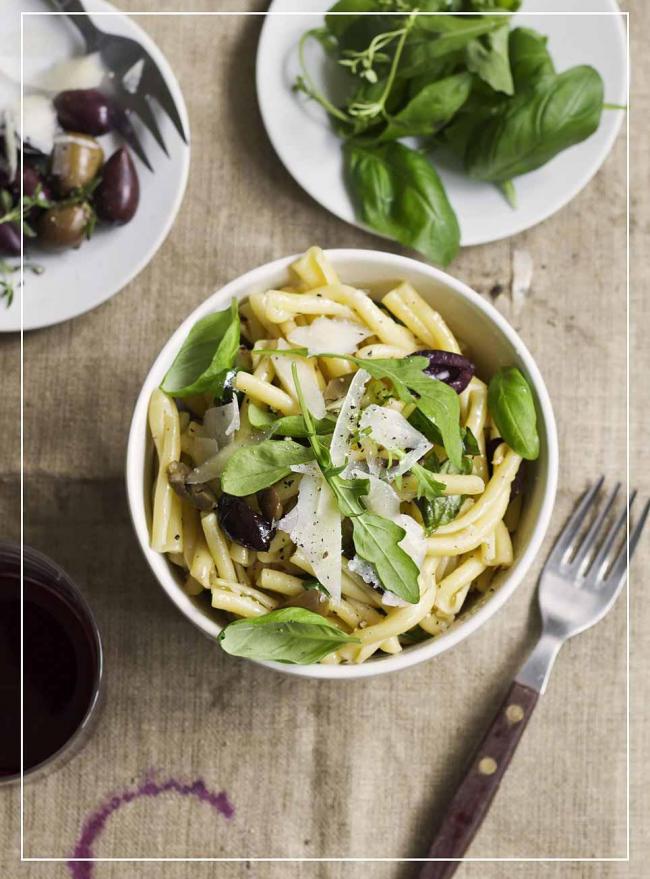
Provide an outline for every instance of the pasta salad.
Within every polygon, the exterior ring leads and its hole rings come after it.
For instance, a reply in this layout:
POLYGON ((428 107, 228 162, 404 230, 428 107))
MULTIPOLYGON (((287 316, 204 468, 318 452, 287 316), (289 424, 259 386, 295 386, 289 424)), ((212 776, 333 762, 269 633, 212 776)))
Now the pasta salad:
POLYGON ((252 294, 223 311, 207 315, 194 325, 149 405, 149 426, 156 452, 150 544, 180 570, 185 590, 227 616, 219 641, 226 652, 254 659, 296 663, 360 663, 379 652, 393 654, 447 630, 475 596, 489 591, 495 572, 513 563, 512 533, 516 530, 522 502, 522 461, 539 456, 534 399, 526 379, 516 367, 501 368, 486 384, 441 315, 407 282, 401 282, 376 302, 368 292, 342 282, 323 252, 314 246, 291 266, 285 287, 252 294))

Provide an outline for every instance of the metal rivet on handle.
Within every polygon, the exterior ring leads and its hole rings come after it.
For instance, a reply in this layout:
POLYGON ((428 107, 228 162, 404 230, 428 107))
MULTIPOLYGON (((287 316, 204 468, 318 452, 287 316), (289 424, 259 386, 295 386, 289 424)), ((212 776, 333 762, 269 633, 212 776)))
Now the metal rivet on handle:
POLYGON ((509 723, 515 724, 521 721, 524 717, 524 709, 520 705, 516 704, 512 704, 507 707, 506 712, 506 717, 509 723))
POLYGON ((497 762, 491 757, 485 757, 480 760, 478 765, 478 769, 481 774, 486 775, 491 775, 495 773, 497 769, 497 762))

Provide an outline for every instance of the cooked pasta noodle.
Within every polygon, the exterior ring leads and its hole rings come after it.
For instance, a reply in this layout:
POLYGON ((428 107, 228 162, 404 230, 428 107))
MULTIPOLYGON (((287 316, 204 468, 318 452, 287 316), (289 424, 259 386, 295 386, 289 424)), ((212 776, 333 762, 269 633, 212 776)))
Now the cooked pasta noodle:
POLYGON ((407 282, 399 283, 377 304, 367 292, 342 282, 324 253, 315 246, 292 264, 287 286, 252 294, 238 308, 248 349, 219 391, 184 397, 155 390, 149 407, 149 424, 157 459, 150 544, 177 566, 186 593, 196 602, 206 601, 228 619, 271 620, 283 608, 302 608, 305 620, 322 620, 347 643, 335 644, 319 661, 331 664, 366 661, 378 651, 394 655, 421 639, 442 636, 475 598, 492 589, 495 573, 513 564, 512 534, 518 526, 523 498, 512 489, 523 458, 502 440, 494 451, 496 431, 488 406, 488 385, 472 374, 457 391, 458 433, 475 441, 463 451, 462 468, 444 444, 437 426, 431 435, 420 430, 418 393, 404 395, 383 372, 366 371, 364 361, 400 361, 416 352, 460 355, 461 346, 441 315, 407 282), (378 563, 357 532, 366 514, 381 522, 403 565, 415 566, 416 595, 385 586, 378 563), (296 463, 281 464, 241 452, 268 443, 290 456, 297 454, 296 463), (221 502, 228 497, 241 504, 235 525, 221 502), (238 535, 243 526, 267 530, 253 541, 238 535), (338 493, 348 480, 359 487, 356 500, 338 493), (291 342, 291 338, 309 339, 307 352, 291 342), (329 476, 319 454, 332 457, 329 476), (242 484, 239 495, 226 486, 242 484), (361 504, 352 514, 345 504, 361 504))

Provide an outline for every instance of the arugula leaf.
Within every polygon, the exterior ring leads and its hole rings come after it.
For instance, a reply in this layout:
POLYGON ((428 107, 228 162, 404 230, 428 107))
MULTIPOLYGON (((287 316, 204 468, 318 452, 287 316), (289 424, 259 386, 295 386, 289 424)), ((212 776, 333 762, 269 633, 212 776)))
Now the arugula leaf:
POLYGON ((359 639, 348 635, 332 623, 320 615, 299 607, 288 607, 251 619, 239 619, 228 624, 219 635, 219 642, 223 650, 232 655, 258 660, 298 664, 316 663, 346 643, 359 643, 359 639))
POLYGON ((399 399, 407 403, 415 402, 421 417, 416 423, 408 420, 430 440, 435 431, 436 438, 431 441, 444 445, 447 454, 456 466, 461 466, 463 446, 459 423, 460 419, 460 407, 458 395, 449 385, 425 374, 423 370, 428 366, 428 358, 421 356, 410 356, 400 359, 362 359, 346 355, 334 355, 326 354, 325 356, 338 356, 366 369, 374 378, 385 379, 390 381, 399 399))
POLYGON ((426 157, 398 142, 370 146, 348 141, 343 147, 346 179, 359 219, 371 228, 421 252, 434 262, 447 266, 456 255, 460 245, 460 230, 456 216, 437 173, 426 157))
POLYGON ((476 135, 468 144, 465 160, 466 171, 473 178, 498 183, 504 182, 542 166, 563 150, 586 139, 598 129, 603 107, 603 80, 593 67, 577 66, 553 77, 548 76, 537 82, 534 87, 521 93, 503 105, 497 113, 476 131, 476 135))
POLYGON ((386 142, 408 136, 425 136, 433 134, 451 120, 470 95, 472 84, 472 75, 466 71, 427 84, 396 114, 389 118, 386 127, 378 137, 378 142, 386 142))
POLYGON ((192 328, 170 368, 167 372, 160 387, 168 395, 176 397, 185 397, 210 391, 216 394, 223 385, 226 374, 233 367, 240 342, 240 325, 238 303, 233 297, 230 309, 208 315, 197 322, 192 328))
POLYGON ((488 389, 488 408, 500 435, 516 453, 529 460, 535 460, 539 454, 539 437, 537 431, 535 406, 532 391, 520 370, 514 367, 502 369, 492 377, 488 389))
POLYGON ((506 17, 501 27, 483 36, 473 39, 466 47, 466 61, 468 69, 476 74, 496 91, 510 95, 514 94, 514 87, 509 58, 509 21, 506 17))
MULTIPOLYGON (((270 436, 281 436, 299 438, 307 438, 308 432, 303 417, 299 415, 277 417, 272 412, 263 409, 251 401, 248 408, 248 418, 252 427, 262 430, 268 430, 270 436)), ((315 421, 316 434, 325 435, 333 431, 335 420, 327 416, 315 421)))
POLYGON ((406 534, 405 530, 391 521, 365 511, 363 514, 353 519, 353 538, 356 551, 364 560, 373 564, 384 588, 410 603, 417 603, 420 596, 418 581, 418 569, 414 561, 398 544, 406 534))
POLYGON ((431 471, 420 464, 416 463, 411 466, 411 471, 417 482, 417 487, 418 491, 416 497, 419 498, 424 497, 432 501, 442 495, 445 488, 444 484, 436 480, 431 471))
POLYGON ((258 444, 242 446, 230 456, 220 479, 223 492, 239 497, 247 496, 274 484, 291 473, 291 465, 302 464, 314 460, 313 450, 288 439, 286 440, 266 440, 258 444))
POLYGON ((316 433, 314 419, 305 404, 295 365, 292 364, 292 373, 301 409, 309 434, 309 440, 317 462, 336 499, 341 514, 351 519, 353 527, 353 540, 357 554, 374 565, 384 588, 411 603, 419 601, 418 568, 412 558, 398 545, 406 535, 405 530, 391 521, 370 513, 364 507, 361 498, 368 493, 369 483, 364 479, 347 479, 340 475, 343 468, 333 468, 328 449, 323 446, 316 433))

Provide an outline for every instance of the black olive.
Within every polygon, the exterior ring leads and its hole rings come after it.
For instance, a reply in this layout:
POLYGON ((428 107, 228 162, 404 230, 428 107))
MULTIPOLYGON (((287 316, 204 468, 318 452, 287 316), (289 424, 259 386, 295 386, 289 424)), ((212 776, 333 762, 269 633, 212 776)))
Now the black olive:
POLYGON ((54 98, 54 104, 60 125, 64 130, 80 132, 95 136, 108 133, 113 127, 114 112, 111 100, 97 89, 75 89, 61 92, 54 98))
POLYGON ((262 490, 257 493, 257 498, 261 511, 268 521, 277 521, 283 516, 283 505, 279 494, 274 485, 262 490))
POLYGON ((20 230, 15 224, 7 222, 0 225, 0 255, 16 256, 20 254, 20 230))
POLYGON ((268 551, 275 532, 273 524, 257 513, 241 498, 224 493, 220 497, 218 503, 218 512, 219 524, 229 539, 245 547, 259 551, 268 551))
POLYGON ((106 162, 101 173, 102 179, 94 195, 96 209, 100 218, 108 222, 123 224, 129 222, 135 214, 139 203, 139 182, 137 172, 127 148, 119 148, 106 162))
POLYGON ((413 356, 425 356, 430 364, 424 369, 425 373, 449 385, 459 394, 467 387, 475 372, 475 366, 471 361, 462 355, 447 351, 432 349, 425 349, 414 352, 413 356))

